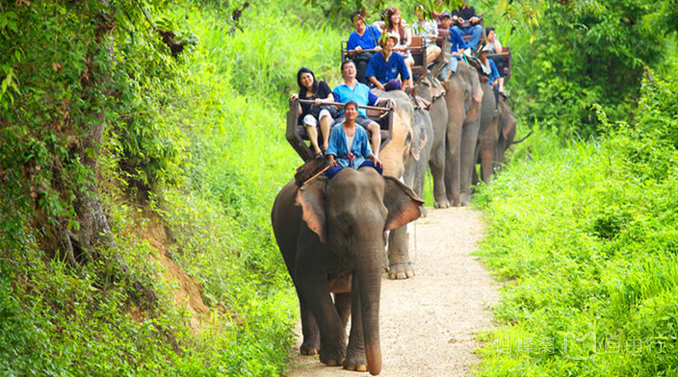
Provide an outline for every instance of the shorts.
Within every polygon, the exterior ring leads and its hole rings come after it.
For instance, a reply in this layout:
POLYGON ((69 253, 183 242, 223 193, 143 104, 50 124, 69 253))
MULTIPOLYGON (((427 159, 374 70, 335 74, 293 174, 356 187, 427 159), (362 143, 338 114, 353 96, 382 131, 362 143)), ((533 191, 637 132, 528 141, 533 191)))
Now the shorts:
MULTIPOLYGON (((304 116, 303 121, 302 123, 306 126, 314 127, 318 127, 318 120, 315 116, 311 114, 308 114, 304 116)), ((319 118, 322 119, 322 117, 327 116, 331 118, 331 115, 329 111, 325 109, 322 109, 319 114, 319 118)))

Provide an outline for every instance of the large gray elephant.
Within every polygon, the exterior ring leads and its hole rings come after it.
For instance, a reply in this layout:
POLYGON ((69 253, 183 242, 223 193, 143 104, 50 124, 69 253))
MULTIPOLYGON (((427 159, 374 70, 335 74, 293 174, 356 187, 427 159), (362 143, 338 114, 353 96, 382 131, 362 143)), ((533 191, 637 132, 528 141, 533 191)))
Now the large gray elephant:
POLYGON ((422 197, 425 183, 426 171, 430 157, 434 139, 434 132, 432 123, 432 119, 427 108, 422 105, 416 105, 413 113, 412 132, 412 140, 409 155, 405 164, 405 171, 403 177, 404 183, 413 189, 416 194, 422 197))
MULTIPOLYGON (((404 169, 403 182, 415 192, 421 198, 423 194, 427 165, 430 157, 432 142, 434 138, 431 118, 428 111, 424 107, 415 106, 413 111, 412 132, 411 142, 404 169)), ((389 235, 388 252, 388 260, 389 264, 388 275, 390 279, 406 279, 414 276, 414 269, 409 254, 409 233, 406 226, 392 230, 389 235)), ((426 214, 423 207, 422 215, 426 214)))
MULTIPOLYGON (((379 156, 384 165, 384 175, 404 179, 405 174, 409 174, 417 168, 411 162, 412 153, 419 154, 426 146, 426 132, 420 132, 421 126, 414 127, 415 109, 408 95, 402 91, 391 91, 387 92, 375 90, 375 94, 380 97, 393 99, 396 103, 395 118, 391 141, 382 149, 379 156)), ((388 241, 388 276, 392 279, 403 279, 413 277, 414 272, 409 255, 409 236, 406 226, 390 231, 388 241)), ((417 121, 421 121, 423 117, 417 116, 417 121)))
POLYGON ((512 111, 504 99, 500 96, 496 121, 491 124, 483 133, 480 138, 478 161, 481 165, 481 177, 484 182, 489 183, 493 174, 500 168, 504 161, 505 152, 512 143, 513 145, 516 132, 516 121, 512 111))
POLYGON ((481 123, 481 103, 484 98, 477 71, 465 62, 460 60, 456 72, 451 76, 445 98, 448 114, 446 141, 445 181, 447 199, 454 206, 464 206, 470 204, 472 169, 476 160, 475 154, 481 123))
POLYGON ((488 82, 488 76, 479 75, 483 92, 483 98, 481 104, 481 118, 478 137, 472 165, 469 178, 473 183, 473 176, 476 171, 476 161, 481 160, 481 166, 489 167, 489 174, 492 174, 492 167, 494 156, 494 150, 491 151, 485 150, 487 141, 486 137, 493 135, 498 127, 499 120, 498 115, 498 107, 492 86, 488 82))
POLYGON ((448 111, 445 99, 445 91, 440 82, 431 75, 421 80, 414 88, 414 94, 426 101, 430 104, 428 110, 432 125, 433 137, 428 161, 433 179, 433 199, 435 208, 449 208, 449 203, 446 195, 445 182, 445 176, 446 140, 448 120, 448 111))
POLYGON ((403 225, 419 217, 422 200, 409 188, 394 178, 379 175, 373 168, 354 169, 347 167, 330 180, 322 176, 301 187, 292 182, 283 187, 275 201, 272 212, 272 222, 276 239, 297 292, 300 305, 303 338, 301 354, 320 354, 320 361, 328 365, 341 365, 350 370, 368 370, 373 376, 380 373, 382 363, 379 336, 379 306, 384 244, 383 232, 403 225), (347 348, 345 331, 349 313, 353 319, 347 348), (331 292, 335 293, 334 304, 331 296, 331 292))

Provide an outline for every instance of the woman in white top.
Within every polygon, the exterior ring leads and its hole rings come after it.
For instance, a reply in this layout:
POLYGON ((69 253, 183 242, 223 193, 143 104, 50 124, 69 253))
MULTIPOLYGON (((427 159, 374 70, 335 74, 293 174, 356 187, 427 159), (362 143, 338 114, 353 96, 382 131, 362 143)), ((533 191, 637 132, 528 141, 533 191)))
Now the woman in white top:
POLYGON ((396 45, 394 47, 394 51, 400 52, 403 56, 411 78, 412 74, 411 68, 414 64, 414 60, 410 52, 406 48, 411 44, 411 36, 410 31, 401 17, 401 13, 397 7, 393 6, 386 10, 386 22, 384 31, 390 36, 396 37, 397 41, 396 45))
POLYGON ((497 37, 496 36, 496 32, 494 27, 486 27, 486 36, 488 51, 488 53, 492 54, 497 53, 502 53, 502 47, 497 37))

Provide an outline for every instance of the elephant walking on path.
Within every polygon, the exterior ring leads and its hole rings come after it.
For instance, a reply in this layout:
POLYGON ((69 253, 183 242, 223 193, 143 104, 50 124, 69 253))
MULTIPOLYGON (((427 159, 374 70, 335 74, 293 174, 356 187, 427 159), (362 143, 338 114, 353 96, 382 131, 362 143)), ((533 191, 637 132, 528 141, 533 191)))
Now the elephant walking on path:
MULTIPOLYGON (((391 377, 438 377, 469 376, 479 356, 474 350, 481 346, 476 337, 478 333, 492 329, 492 308, 499 300, 498 285, 493 284, 490 274, 473 254, 485 232, 481 212, 466 207, 432 210, 427 217, 413 223, 417 237, 409 239, 417 265, 417 277, 406 282, 383 278, 380 308, 382 315, 380 326, 384 363, 381 375, 391 377)), ((307 357, 299 356, 291 360, 288 377, 353 377, 365 374, 349 373, 339 368, 328 368, 307 357)), ((297 348, 301 343, 301 338, 297 343, 297 348)))
POLYGON ((341 365, 350 370, 367 370, 374 375, 380 374, 382 364, 379 331, 379 309, 384 250, 383 232, 403 225, 420 217, 420 208, 423 202, 411 189, 392 177, 381 176, 372 168, 355 169, 349 168, 341 171, 330 180, 322 176, 301 187, 292 182, 283 187, 275 201, 272 212, 272 220, 275 236, 298 295, 304 340, 299 352, 308 355, 319 353, 320 361, 328 365, 341 365), (352 323, 347 348, 345 330, 350 313, 352 323), (330 293, 335 293, 334 303, 330 293))
MULTIPOLYGON (((503 164, 506 151, 514 141, 517 129, 516 124, 516 120, 511 109, 506 102, 506 100, 500 97, 497 118, 483 133, 480 138, 478 162, 481 164, 481 178, 485 183, 489 183, 493 175, 503 164)), ((478 178, 473 178, 476 183, 478 178)))
POLYGON ((480 129, 481 113, 481 103, 484 99, 477 71, 463 61, 458 64, 457 71, 451 76, 445 99, 448 111, 448 118, 446 140, 445 181, 448 201, 454 206, 464 206, 470 204, 472 168, 474 166, 476 146, 480 129))

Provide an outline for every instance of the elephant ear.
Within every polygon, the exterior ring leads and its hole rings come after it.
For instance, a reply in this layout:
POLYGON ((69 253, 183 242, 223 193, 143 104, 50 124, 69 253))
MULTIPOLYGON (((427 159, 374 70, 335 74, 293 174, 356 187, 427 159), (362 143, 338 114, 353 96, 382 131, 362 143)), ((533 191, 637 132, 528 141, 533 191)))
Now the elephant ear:
POLYGON ((384 230, 389 230, 397 228, 419 218, 424 201, 413 192, 412 189, 393 177, 388 176, 384 176, 385 183, 384 188, 384 204, 388 211, 387 217, 384 230))
POLYGON ((322 243, 326 243, 327 237, 326 215, 325 204, 326 192, 325 188, 328 180, 324 175, 315 179, 309 183, 303 186, 298 190, 295 204, 301 207, 302 211, 302 218, 306 223, 309 229, 316 233, 322 243))
POLYGON ((510 133, 515 130, 516 126, 515 118, 505 102, 500 98, 501 122, 501 128, 504 139, 507 139, 510 133))
POLYGON ((483 96, 484 95, 483 90, 481 86, 480 81, 478 77, 480 75, 473 72, 472 87, 472 97, 474 101, 478 102, 482 102, 483 96))

